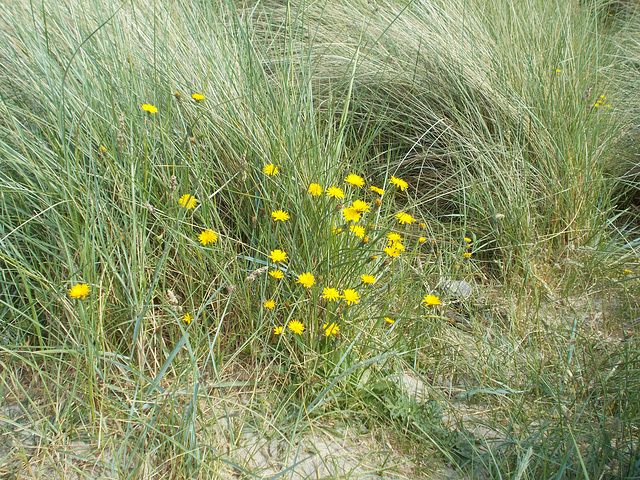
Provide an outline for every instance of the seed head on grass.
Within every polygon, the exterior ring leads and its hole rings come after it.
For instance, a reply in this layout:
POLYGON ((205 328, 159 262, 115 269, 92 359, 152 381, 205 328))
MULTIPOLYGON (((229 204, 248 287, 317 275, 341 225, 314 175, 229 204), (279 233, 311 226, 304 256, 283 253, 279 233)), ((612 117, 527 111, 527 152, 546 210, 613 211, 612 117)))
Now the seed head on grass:
POLYGON ((364 179, 361 177, 355 174, 349 174, 345 179, 344 181, 348 184, 352 186, 361 187, 364 185, 364 179))
POLYGON ((395 185, 402 191, 406 190, 408 186, 407 182, 399 178, 392 176, 390 182, 391 184, 395 185))
POLYGON ((344 194, 343 190, 337 187, 328 187, 326 191, 326 195, 329 197, 338 199, 339 197, 340 199, 344 198, 344 194))
POLYGON ((289 214, 286 212, 282 210, 272 211, 272 216, 274 221, 281 221, 283 222, 290 219, 289 214))
POLYGON ((423 298, 422 303, 423 303, 428 306, 442 305, 442 304, 438 296, 432 295, 428 295, 423 298))
POLYGON ((308 193, 313 196, 319 196, 321 195, 323 190, 321 186, 320 185, 315 183, 311 183, 308 188, 308 193))
POLYGON ((350 289, 345 289, 343 292, 342 298, 346 301, 348 305, 354 304, 358 304, 360 299, 359 295, 356 290, 350 289))
POLYGON ((273 164, 268 164, 263 167, 263 171, 266 175, 273 176, 277 175, 279 172, 278 167, 273 164))
POLYGON ((71 298, 78 299, 84 299, 89 294, 90 288, 87 284, 75 284, 69 291, 69 295, 71 298))
POLYGON ((302 285, 306 288, 309 288, 315 284, 315 279, 313 275, 311 273, 307 272, 308 273, 303 273, 299 275, 298 280, 296 283, 300 283, 302 285))
POLYGON ((185 194, 181 196, 179 200, 179 204, 183 207, 188 210, 193 208, 195 207, 197 203, 197 199, 191 195, 189 194, 185 194))
POLYGON ((207 244, 215 243, 218 239, 218 235, 212 230, 208 229, 201 232, 198 238, 199 242, 204 246, 209 245, 207 244))
POLYGON ((301 322, 297 320, 291 320, 288 324, 288 328, 295 334, 300 335, 302 334, 305 328, 304 324, 301 322))
POLYGON ((275 263, 286 261, 288 257, 286 253, 278 249, 271 251, 271 253, 268 257, 275 263))
POLYGON ((334 322, 333 322, 329 324, 323 324, 322 328, 326 337, 334 336, 338 336, 340 332, 340 327, 334 322))
POLYGON ((334 288, 328 287, 323 288, 322 297, 323 298, 329 301, 335 301, 339 299, 341 297, 338 290, 334 288))
POLYGON ((411 224, 415 222, 416 221, 410 214, 402 212, 400 212, 394 215, 397 217, 399 223, 403 225, 406 224, 411 224))
POLYGON ((158 109, 154 106, 150 104, 143 104, 141 107, 143 111, 145 111, 151 114, 153 114, 157 113, 158 109))

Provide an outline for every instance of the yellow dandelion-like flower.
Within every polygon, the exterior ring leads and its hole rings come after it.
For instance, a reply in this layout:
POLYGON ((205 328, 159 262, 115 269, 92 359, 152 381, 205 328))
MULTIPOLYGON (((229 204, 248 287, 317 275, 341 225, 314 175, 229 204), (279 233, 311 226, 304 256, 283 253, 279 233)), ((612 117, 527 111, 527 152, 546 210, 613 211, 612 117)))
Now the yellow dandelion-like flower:
POLYGON ((392 325, 395 323, 395 320, 394 320, 389 317, 384 317, 384 320, 388 323, 392 325))
POLYGON ((471 258, 472 254, 471 252, 465 252, 464 254, 463 252, 463 257, 467 258, 471 258))
POLYGON ((199 102, 205 99, 205 96, 199 93, 195 93, 190 96, 197 102, 199 102))
POLYGON ((558 68, 556 69, 556 73, 561 73, 562 71, 562 69, 558 68))
POLYGON ((453 267, 456 269, 460 269, 461 267, 462 266, 458 264, 453 267))
POLYGON ((274 221, 281 221, 283 222, 290 219, 289 214, 286 212, 282 210, 272 211, 272 216, 274 221))
POLYGON ((332 230, 333 233, 336 234, 343 232, 341 228, 333 227, 332 230))
POLYGON ((143 111, 153 114, 157 113, 158 109, 154 106, 150 104, 143 104, 141 107, 143 111))
POLYGON ((370 239, 367 235, 366 237, 363 238, 363 242, 365 243, 369 243, 370 239))
POLYGON ((399 242, 396 242, 390 245, 390 246, 400 251, 400 252, 404 252, 405 250, 405 248, 403 244, 399 242))
POLYGON ((338 325, 334 322, 330 323, 332 324, 323 324, 322 328, 326 337, 335 336, 339 335, 340 331, 340 329, 338 325))
POLYGON ((426 295, 422 301, 425 305, 430 306, 438 305, 442 305, 442 304, 438 296, 432 295, 426 295))
POLYGON ((202 231, 198 237, 199 242, 203 245, 208 245, 206 244, 215 243, 218 239, 218 235, 212 230, 208 229, 203 231, 202 231))
POLYGON ((378 259, 378 255, 374 255, 370 257, 371 260, 375 260, 378 259))
POLYGON ((321 195, 323 190, 321 186, 320 185, 315 183, 311 183, 308 188, 308 193, 312 195, 313 196, 319 196, 321 195))
POLYGON ((390 245, 397 242, 401 242, 402 240, 402 238, 400 234, 393 232, 386 235, 388 239, 390 245))
POLYGON ((426 242, 427 240, 427 238, 425 237, 419 237, 418 242, 421 243, 421 244, 426 242))
POLYGON ((632 272, 632 270, 626 269, 624 270, 624 274, 631 274, 632 272))
POLYGON ((423 222, 422 221, 419 225, 421 229, 425 229, 426 228, 426 224, 423 222))
POLYGON ((394 215, 398 218, 398 222, 401 224, 410 224, 416 221, 410 214, 402 212, 396 214, 394 215))
POLYGON ((345 221, 350 222, 357 222, 359 221, 361 217, 361 213, 356 210, 352 208, 346 208, 344 209, 343 210, 342 215, 345 221))
POLYGON ((282 326, 275 326, 273 330, 274 335, 280 335, 283 333, 284 327, 282 326))
POLYGON ((464 237, 464 240, 465 242, 470 244, 472 241, 472 239, 468 237, 464 237))
POLYGON ((287 260, 287 254, 283 251, 282 251, 278 249, 271 251, 269 258, 275 263, 281 262, 287 260))
POLYGON ((350 208, 351 208, 359 212, 369 212, 370 210, 370 204, 367 202, 360 200, 355 200, 351 206, 350 208))
POLYGON ((311 286, 315 284, 315 279, 312 273, 306 272, 308 273, 303 273, 299 275, 298 280, 296 283, 300 283, 302 285, 306 288, 310 288, 311 286))
POLYGON ((348 184, 353 186, 362 187, 364 184, 364 179, 361 177, 355 174, 349 174, 345 179, 344 181, 348 184))
POLYGON ((90 291, 90 287, 86 284, 75 284, 69 291, 69 295, 71 298, 78 299, 83 299, 88 295, 90 291))
POLYGON ((269 275, 273 277, 273 278, 280 279, 284 277, 284 273, 282 271, 278 270, 271 270, 270 272, 269 270, 269 275))
POLYGON ((263 307, 268 309, 273 310, 275 307, 275 301, 271 299, 269 300, 268 300, 263 303, 263 307))
POLYGON ((328 187, 326 191, 326 195, 329 197, 338 199, 339 198, 344 198, 344 194, 343 190, 337 187, 328 187))
POLYGON ((183 316, 182 321, 188 325, 193 321, 193 319, 189 313, 188 313, 183 316))
POLYGON ((384 190, 375 186, 371 186, 370 189, 370 191, 372 191, 382 196, 385 192, 384 190))
POLYGON ((267 175, 274 176, 278 174, 279 172, 278 167, 273 164, 266 164, 263 168, 263 172, 267 175))
POLYGON ((348 305, 354 304, 358 304, 360 299, 359 295, 356 290, 350 289, 345 289, 343 292, 342 298, 346 301, 348 305))
POLYGON ((360 277, 362 281, 362 282, 366 284, 373 284, 376 282, 376 278, 372 275, 364 274, 360 277))
POLYGON ((300 335, 302 334, 305 328, 304 324, 301 322, 297 320, 291 320, 288 324, 288 328, 295 334, 300 335))
POLYGON ((382 200, 380 198, 376 198, 375 201, 377 207, 381 206, 382 202, 382 200))
POLYGON ((349 229, 355 236, 359 238, 363 238, 365 234, 365 228, 359 225, 351 225, 349 229))
POLYGON ((402 191, 403 191, 408 188, 408 183, 405 181, 399 178, 392 176, 390 182, 390 183, 395 185, 402 191))
POLYGON ((329 301, 335 301, 339 299, 341 297, 337 289, 328 287, 323 288, 322 297, 323 298, 329 301))
POLYGON ((401 253, 401 251, 394 246, 396 245, 392 246, 389 246, 385 247, 383 251, 390 257, 398 257, 401 253))
POLYGON ((179 204, 186 209, 191 209, 195 207, 197 203, 197 199, 191 195, 189 194, 185 194, 181 196, 179 200, 179 204))

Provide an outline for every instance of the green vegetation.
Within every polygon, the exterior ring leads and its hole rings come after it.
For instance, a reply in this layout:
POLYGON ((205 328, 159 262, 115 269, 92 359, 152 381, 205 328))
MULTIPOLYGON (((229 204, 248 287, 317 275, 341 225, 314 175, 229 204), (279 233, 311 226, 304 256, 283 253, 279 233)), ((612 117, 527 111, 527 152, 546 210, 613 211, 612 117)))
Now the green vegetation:
POLYGON ((635 1, 430 0, 119 2, 112 1, 36 2, 16 0, 3 7, 0 22, 0 473, 8 478, 45 475, 120 478, 307 478, 301 471, 310 458, 322 460, 312 477, 421 478, 439 474, 470 478, 636 478, 640 473, 639 225, 640 185, 640 12, 635 1))

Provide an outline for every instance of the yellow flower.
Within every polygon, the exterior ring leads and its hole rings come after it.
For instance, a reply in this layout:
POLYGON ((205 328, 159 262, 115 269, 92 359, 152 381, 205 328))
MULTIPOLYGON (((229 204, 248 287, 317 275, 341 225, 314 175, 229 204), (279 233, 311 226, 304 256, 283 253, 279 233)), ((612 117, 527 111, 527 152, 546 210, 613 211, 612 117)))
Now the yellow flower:
POLYGON ((363 240, 364 243, 368 243, 370 240, 368 236, 366 237, 364 237, 363 240))
POLYGON ((383 251, 390 257, 398 257, 401 253, 399 249, 396 248, 395 243, 394 246, 389 246, 385 247, 383 251))
POLYGON ((369 203, 366 202, 361 200, 355 200, 351 206, 351 208, 359 212, 368 212, 370 211, 370 207, 369 203))
POLYGON ((364 179, 361 177, 355 174, 349 174, 345 180, 344 181, 350 185, 354 186, 361 187, 364 185, 364 179))
POLYGON ((423 237, 419 237, 418 242, 421 243, 425 243, 427 240, 427 238, 423 237))
POLYGON ((313 196, 319 196, 321 195, 323 190, 321 186, 320 185, 315 183, 311 183, 308 189, 308 193, 312 195, 313 196))
POLYGON ((355 236, 359 238, 363 238, 365 233, 365 228, 359 225, 350 225, 350 230, 355 236))
POLYGON ((342 298, 349 304, 347 305, 351 305, 351 303, 358 304, 360 298, 358 294, 355 290, 351 289, 345 289, 343 292, 342 298))
POLYGON ((416 221, 410 214, 402 212, 395 214, 396 218, 397 217, 400 224, 410 224, 416 221))
POLYGON ((390 245, 397 242, 401 242, 402 240, 402 238, 400 234, 393 232, 386 235, 389 241, 389 245, 390 245))
POLYGON ((459 265, 455 265, 454 268, 456 269, 460 269, 461 267, 461 265, 457 264, 459 265))
POLYGON ((384 317, 384 320, 388 323, 392 325, 395 323, 395 320, 392 319, 388 317, 384 317))
POLYGON ((186 323, 188 326, 193 320, 193 319, 190 315, 189 313, 188 313, 183 316, 182 321, 186 323))
POLYGON ((278 210, 271 213, 274 221, 283 221, 283 222, 290 219, 288 213, 282 210, 278 210))
POLYGON ((213 231, 209 229, 208 229, 201 232, 198 238, 200 243, 203 245, 205 245, 216 242, 218 238, 218 235, 213 231))
POLYGON ((271 299, 269 300, 268 300, 263 303, 263 307, 268 309, 273 310, 275 307, 275 301, 271 299))
POLYGON ((288 328, 295 334, 300 335, 302 334, 305 328, 303 323, 297 320, 291 320, 288 324, 288 328))
POLYGON ((179 200, 179 204, 183 207, 187 209, 191 209, 195 207, 197 203, 197 199, 189 194, 185 194, 181 196, 179 200))
POLYGON ((195 93, 191 95, 193 99, 197 102, 199 102, 205 99, 204 95, 197 93, 195 93))
POLYGON ((326 336, 326 337, 335 336, 339 335, 340 329, 338 325, 334 322, 330 323, 332 324, 327 324, 325 323, 322 327, 326 336))
POLYGON ((421 229, 425 229, 426 228, 426 224, 423 222, 422 221, 419 225, 421 229))
POLYGON ((396 249, 401 252, 405 252, 405 248, 403 244, 399 242, 396 242, 390 245, 391 247, 396 249))
POLYGON ((374 186, 371 186, 369 190, 379 194, 380 195, 384 195, 385 191, 384 190, 374 186))
POLYGON ((315 284, 315 280, 313 275, 310 273, 303 273, 299 275, 299 280, 295 283, 299 283, 305 287, 308 288, 315 284))
POLYGON ((341 298, 337 289, 328 287, 323 288, 322 297, 323 298, 329 301, 335 301, 341 298))
POLYGON ((562 71, 562 69, 558 68, 556 70, 557 73, 561 73, 562 71))
POLYGON ((78 299, 83 299, 89 294, 90 288, 87 284, 75 284, 69 291, 69 295, 71 298, 78 299))
POLYGON ((432 295, 426 295, 422 301, 422 303, 423 303, 428 306, 438 305, 442 305, 442 304, 438 296, 432 295))
POLYGON ((284 274, 282 271, 278 270, 271 270, 270 272, 269 270, 269 275, 273 277, 274 278, 279 279, 283 278, 284 274))
POLYGON ((341 228, 333 227, 332 230, 333 233, 336 234, 343 232, 341 228))
POLYGON ((282 334, 284 327, 280 326, 275 326, 273 330, 274 335, 278 335, 282 334))
POLYGON ((152 114, 157 113, 158 109, 154 106, 150 104, 143 104, 141 107, 143 110, 148 112, 152 114))
POLYGON ((472 241, 472 239, 468 237, 465 237, 464 240, 465 242, 470 244, 472 241))
POLYGON ((362 277, 361 278, 362 282, 366 284, 373 284, 376 282, 376 278, 372 275, 364 274, 360 276, 362 277))
POLYGON ((271 251, 271 253, 269 257, 274 263, 285 261, 287 260, 287 254, 284 252, 278 249, 271 251))
POLYGON ((632 270, 626 269, 624 270, 624 274, 631 274, 632 272, 632 270))
POLYGON ((405 181, 399 178, 392 176, 390 182, 391 183, 395 185, 402 191, 403 191, 408 187, 408 183, 405 181))
POLYGON ((346 208, 344 209, 343 210, 342 215, 345 221, 350 222, 357 222, 360 220, 361 216, 360 212, 359 212, 352 208, 346 208))
POLYGON ((344 194, 343 190, 337 187, 330 187, 326 190, 326 194, 328 197, 337 198, 344 198, 344 194))
POLYGON ((471 258, 472 254, 471 252, 465 252, 464 254, 463 252, 463 257, 467 258, 471 258))
POLYGON ((263 167, 263 172, 268 175, 273 176, 274 176, 279 173, 278 167, 273 164, 268 164, 263 167))

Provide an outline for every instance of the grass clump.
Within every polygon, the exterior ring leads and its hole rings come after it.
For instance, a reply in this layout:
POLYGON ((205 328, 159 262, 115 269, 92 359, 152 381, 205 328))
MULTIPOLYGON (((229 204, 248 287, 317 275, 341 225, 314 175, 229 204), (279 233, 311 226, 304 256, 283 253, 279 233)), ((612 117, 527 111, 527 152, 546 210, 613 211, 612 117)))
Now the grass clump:
MULTIPOLYGON (((132 5, 84 0, 79 8, 13 2, 0 19, 0 64, 1 246, 0 309, 2 416, 16 409, 37 440, 2 452, 17 473, 27 463, 45 468, 52 452, 78 449, 78 442, 106 458, 100 468, 155 477, 294 476, 314 457, 325 457, 326 476, 359 476, 367 469, 411 478, 433 465, 428 456, 464 474, 518 477, 634 476, 637 469, 637 282, 632 214, 637 186, 633 137, 637 79, 624 75, 635 68, 638 20, 632 9, 602 19, 604 9, 558 2, 525 2, 532 15, 517 15, 519 6, 508 2, 380 2, 256 4, 220 3, 132 5), (398 451, 367 445, 373 466, 342 461, 335 449, 352 428, 394 441, 398 451), (304 462, 296 438, 313 445, 317 432, 334 438, 327 449, 316 443, 304 462), (271 462, 250 462, 268 436, 271 462), (414 467, 402 470, 397 455, 409 456, 414 467)), ((0 426, 14 435, 15 419, 0 426)), ((65 459, 59 468, 78 469, 65 459)))

